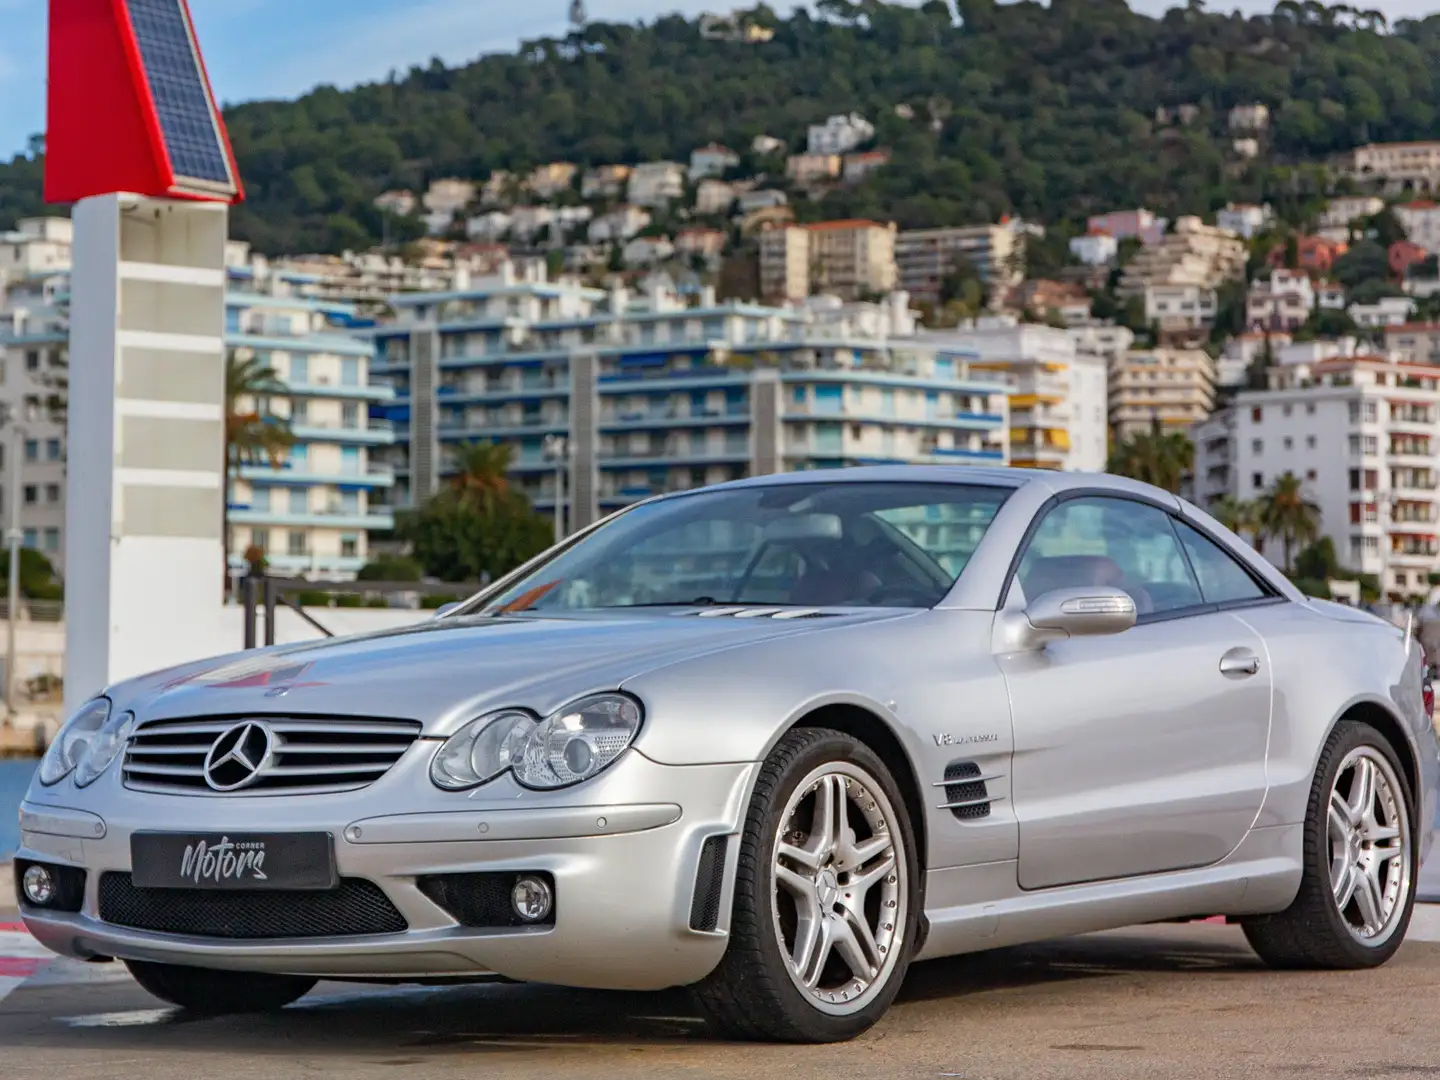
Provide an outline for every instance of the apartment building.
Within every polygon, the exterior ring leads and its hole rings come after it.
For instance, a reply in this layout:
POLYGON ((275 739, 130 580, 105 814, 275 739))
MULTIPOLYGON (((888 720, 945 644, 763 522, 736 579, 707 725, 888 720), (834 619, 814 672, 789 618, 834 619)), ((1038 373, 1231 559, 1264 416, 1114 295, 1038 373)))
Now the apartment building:
POLYGON ((1430 199, 1421 199, 1395 205, 1394 214, 1404 229, 1408 240, 1424 249, 1427 254, 1440 253, 1440 205, 1430 199))
POLYGON ((689 176, 692 181, 699 181, 707 178, 720 177, 730 170, 740 165, 740 157, 736 152, 725 146, 713 143, 704 147, 698 148, 691 153, 689 169, 689 176))
POLYGON ((1386 351, 1405 361, 1421 364, 1440 364, 1440 323, 1403 323, 1398 325, 1389 325, 1384 328, 1384 342, 1386 351))
POLYGON ((376 328, 379 371, 395 386, 396 401, 383 409, 397 424, 399 441, 392 451, 398 504, 422 501, 454 467, 455 450, 467 442, 495 439, 515 447, 512 482, 544 512, 555 510, 555 463, 545 452, 546 435, 568 440, 567 525, 580 528, 604 513, 655 493, 778 471, 849 464, 911 462, 972 464, 1008 462, 1008 389, 991 376, 972 369, 974 355, 918 339, 902 296, 880 304, 817 303, 792 309, 715 301, 708 292, 688 302, 657 284, 643 293, 598 290, 507 269, 459 294, 396 297, 397 323, 376 328))
POLYGON ((632 171, 631 166, 611 164, 595 167, 586 171, 581 182, 582 197, 588 200, 607 199, 618 199, 624 192, 632 171))
POLYGON ((69 218, 41 217, 20 220, 14 230, 0 233, 0 281, 32 278, 51 273, 69 271, 73 241, 73 228, 69 218))
POLYGON ((629 174, 627 186, 627 200, 636 207, 663 208, 671 202, 683 198, 685 190, 685 168, 677 163, 663 161, 637 164, 629 174))
POLYGON ((1440 142, 1426 142, 1370 144, 1356 148, 1349 156, 1348 172, 1356 180, 1381 186, 1385 191, 1398 192, 1404 190, 1434 192, 1440 184, 1440 142))
POLYGON ((1385 207, 1384 201, 1374 196, 1342 196, 1330 199, 1319 220, 1319 235, 1335 241, 1345 242, 1349 240, 1352 225, 1381 212, 1385 207))
POLYGON ((889 293, 898 286, 895 256, 895 226, 860 220, 848 220, 768 229, 759 237, 761 296, 770 301, 796 300, 814 293, 829 293, 851 300, 889 293))
POLYGON ((999 289, 1008 289, 1023 280, 1023 260, 1028 231, 1021 222, 1006 222, 994 225, 903 231, 896 236, 895 253, 900 286, 919 302, 938 303, 943 281, 959 267, 968 264, 986 284, 999 289))
POLYGON ((1256 279, 1249 288, 1246 299, 1246 324, 1249 329, 1262 331, 1294 331, 1306 322, 1317 305, 1316 291, 1308 275, 1296 271, 1276 269, 1266 278, 1256 279))
MULTIPOLYGON (((1270 389, 1240 393, 1225 416, 1212 418, 1195 431, 1197 494, 1211 502, 1225 493, 1243 499, 1260 498, 1277 477, 1289 471, 1300 478, 1321 512, 1321 529, 1349 570, 1376 575, 1384 592, 1394 601, 1423 597, 1430 593, 1429 575, 1440 568, 1440 475, 1436 465, 1436 440, 1440 435, 1440 368, 1374 356, 1348 356, 1285 365, 1273 370, 1270 389)), ((1267 542, 1267 554, 1277 557, 1274 540, 1267 542)))
POLYGON ((1213 326, 1218 309, 1218 298, 1215 290, 1192 284, 1158 284, 1145 287, 1143 294, 1146 321, 1164 331, 1194 330, 1213 326))
POLYGON ((284 418, 295 441, 282 460, 244 463, 231 478, 228 499, 230 564, 238 569, 251 546, 263 552, 273 573, 331 580, 351 579, 368 559, 367 531, 394 529, 387 491, 394 483, 393 471, 371 455, 394 442, 393 427, 386 420, 370 420, 370 406, 394 399, 391 388, 369 383, 373 341, 356 335, 359 321, 352 306, 295 295, 284 278, 270 277, 227 293, 225 338, 235 362, 255 361, 274 372, 280 394, 238 399, 236 409, 284 418))
POLYGON ((1148 287, 1192 285, 1214 290, 1226 281, 1243 277, 1247 260, 1246 243, 1229 231, 1206 225, 1198 217, 1186 216, 1176 220, 1174 229, 1156 242, 1142 248, 1126 265, 1117 293, 1126 297, 1142 296, 1148 287))
POLYGON ((831 153, 806 153, 791 155, 786 162, 786 177, 796 185, 803 188, 811 185, 827 183, 840 177, 843 166, 842 155, 831 153))
POLYGON ((552 199, 564 192, 571 190, 580 171, 578 165, 568 162, 554 162, 535 168, 526 180, 526 187, 534 196, 545 200, 552 199))
POLYGON ((1091 233, 1103 233, 1112 237, 1117 241, 1134 238, 1147 245, 1157 243, 1163 235, 1168 222, 1145 208, 1131 210, 1118 210, 1092 216, 1087 221, 1087 231, 1091 233))
POLYGON ((1231 203, 1216 213, 1216 227, 1234 233, 1248 240, 1264 230, 1273 221, 1273 213, 1270 205, 1242 204, 1231 203))
POLYGON ((1113 439, 1119 442, 1153 429, 1157 423, 1164 432, 1183 431, 1210 415, 1215 399, 1215 363, 1203 349, 1163 347, 1129 351, 1110 367, 1108 386, 1109 423, 1113 439))
MULTIPOLYGON (((60 405, 68 378, 68 272, 55 272, 15 277, 7 290, 0 282, 0 405, 20 427, 16 435, 8 427, 0 431, 0 510, 8 524, 12 498, 19 499, 18 514, 23 546, 43 553, 58 569, 63 570, 65 499, 65 415, 60 405), (16 446, 20 452, 19 490, 12 492, 11 454, 16 446)), ((43 227, 37 223, 21 222, 21 232, 32 236, 43 227)), ((54 265, 48 253, 38 262, 54 265)))
POLYGON ((1014 391, 1010 403, 1010 463, 1022 467, 1094 472, 1104 471, 1107 457, 1107 370, 1104 356, 1078 352, 1072 332, 1037 324, 1023 324, 1006 315, 977 319, 969 326, 924 335, 941 347, 963 350, 977 356, 970 369, 1004 381, 1014 391))
POLYGON ((860 114, 854 113, 847 116, 843 115, 830 116, 823 124, 809 126, 807 136, 807 153, 814 155, 844 155, 854 150, 875 137, 876 131, 873 125, 860 114))
POLYGON ((1106 266, 1115 260, 1118 254, 1119 241, 1106 231, 1092 230, 1083 235, 1072 238, 1069 242, 1068 247, 1073 257, 1087 266, 1106 266))

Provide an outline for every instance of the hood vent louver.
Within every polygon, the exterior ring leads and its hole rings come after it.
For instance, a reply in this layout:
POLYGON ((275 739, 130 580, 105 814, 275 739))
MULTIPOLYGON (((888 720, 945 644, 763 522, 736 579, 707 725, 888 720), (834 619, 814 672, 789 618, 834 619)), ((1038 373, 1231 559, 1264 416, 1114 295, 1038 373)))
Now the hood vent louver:
POLYGON ((984 775, 979 765, 972 761, 954 761, 947 766, 942 781, 933 786, 944 788, 945 802, 938 809, 949 809, 955 818, 963 820, 973 820, 988 817, 991 812, 991 804, 1002 797, 989 795, 987 782, 1001 779, 1000 775, 984 775))
POLYGON ((811 609, 748 607, 733 607, 717 606, 683 611, 676 614, 685 617, 712 618, 762 619, 782 621, 835 617, 840 613, 811 609))

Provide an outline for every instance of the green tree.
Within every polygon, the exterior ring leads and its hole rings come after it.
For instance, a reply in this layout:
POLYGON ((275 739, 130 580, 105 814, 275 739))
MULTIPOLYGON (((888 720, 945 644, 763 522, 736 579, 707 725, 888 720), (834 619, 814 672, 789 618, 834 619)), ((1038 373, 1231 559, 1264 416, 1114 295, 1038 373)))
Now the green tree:
POLYGON ((1320 525, 1320 508, 1305 492, 1301 480, 1292 472, 1288 471, 1275 480, 1259 501, 1259 522, 1266 535, 1280 540, 1284 554, 1284 570, 1288 574, 1292 571, 1292 552, 1297 545, 1306 544, 1318 538, 1320 525))
POLYGON ((1193 468, 1194 448, 1188 437, 1179 433, 1164 433, 1159 429, 1158 420, 1151 431, 1136 434, 1113 449, 1107 465, 1108 472, 1151 484, 1173 493, 1178 493, 1185 479, 1193 468))
POLYGON ((448 488, 434 496, 420 510, 401 516, 396 531, 410 543, 413 555, 428 575, 447 581, 475 581, 488 576, 492 579, 508 572, 545 549, 552 542, 552 524, 533 510, 528 501, 517 491, 485 503, 448 488))
POLYGON ((1210 514, 1225 527, 1238 535, 1249 537, 1257 551, 1262 550, 1264 536, 1260 527, 1258 506, 1253 502, 1239 499, 1231 494, 1226 494, 1212 504, 1209 508, 1210 514))
POLYGON ((357 572, 357 580, 364 581, 393 582, 415 582, 421 580, 423 573, 422 567, 416 560, 408 556, 391 554, 378 554, 357 572))
POLYGON ((231 486, 242 467, 267 465, 276 469, 282 465, 295 441, 288 420, 273 413, 271 406, 273 398, 286 396, 288 391, 271 367, 255 357, 242 358, 236 349, 227 354, 225 377, 224 456, 226 471, 225 496, 222 500, 222 523, 227 581, 232 540, 230 531, 229 504, 231 486))

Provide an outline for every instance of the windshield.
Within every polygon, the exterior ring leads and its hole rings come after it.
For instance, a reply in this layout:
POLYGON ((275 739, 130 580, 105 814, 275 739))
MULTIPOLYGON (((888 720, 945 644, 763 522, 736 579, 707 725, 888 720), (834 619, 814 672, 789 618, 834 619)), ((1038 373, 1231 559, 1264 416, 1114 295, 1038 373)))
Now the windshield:
POLYGON ((713 490, 642 505, 619 515, 490 599, 481 610, 489 615, 518 611, 585 610, 651 606, 725 605, 931 607, 940 602, 953 585, 1011 489, 998 487, 941 483, 865 482, 775 485, 713 490))

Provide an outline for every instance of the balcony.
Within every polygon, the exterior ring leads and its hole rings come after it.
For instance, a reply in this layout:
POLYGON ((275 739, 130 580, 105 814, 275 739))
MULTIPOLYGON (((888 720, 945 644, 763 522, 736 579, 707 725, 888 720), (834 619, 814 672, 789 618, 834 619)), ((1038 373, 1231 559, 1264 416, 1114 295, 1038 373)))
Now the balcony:
POLYGON ((680 428, 750 424, 751 414, 748 404, 742 406, 683 413, 675 409, 620 411, 612 411, 601 416, 600 430, 634 430, 680 428))
POLYGON ((340 423, 319 423, 307 420, 292 423, 291 432, 298 442, 327 442, 344 443, 349 442, 373 445, 385 445, 395 442, 395 425, 390 421, 371 418, 366 427, 346 426, 340 423))
POLYGON ((292 397, 302 397, 376 401, 394 401, 397 393, 391 386, 378 384, 360 385, 345 385, 321 382, 286 383, 286 389, 292 397))
POLYGON ((371 463, 365 473, 343 471, 327 472, 314 471, 305 466, 287 463, 278 468, 264 466, 242 465, 238 474, 240 479, 264 484, 295 487, 318 486, 382 488, 394 485, 394 469, 387 464, 371 463))
POLYGON ((296 513, 285 510, 275 510, 245 507, 229 510, 229 523, 238 525, 278 526, 387 531, 394 528, 394 515, 388 510, 372 509, 368 511, 351 513, 307 512, 296 513))

